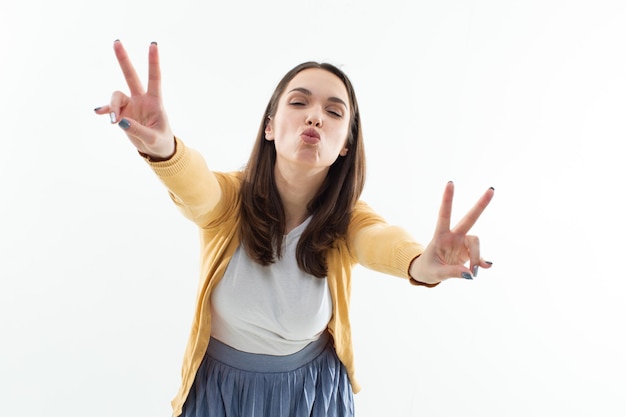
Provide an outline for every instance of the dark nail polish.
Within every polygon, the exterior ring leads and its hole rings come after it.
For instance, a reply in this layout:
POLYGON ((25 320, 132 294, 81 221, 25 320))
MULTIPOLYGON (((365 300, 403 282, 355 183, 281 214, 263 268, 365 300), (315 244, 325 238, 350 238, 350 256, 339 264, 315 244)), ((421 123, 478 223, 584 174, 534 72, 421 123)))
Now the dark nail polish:
POLYGON ((489 261, 486 261, 484 262, 491 266, 492 264, 493 266, 493 262, 489 261))
POLYGON ((463 272, 462 275, 463 278, 469 280, 473 280, 473 277, 471 276, 472 275, 466 272, 463 272))
POLYGON ((103 107, 98 107, 94 108, 94 110, 95 112, 101 109, 103 107))
POLYGON ((495 188, 494 187, 490 187, 491 190, 495 191, 495 188))
POLYGON ((119 123, 119 125, 122 129, 127 130, 130 126, 130 122, 126 119, 121 119, 119 123))
POLYGON ((154 45, 158 45, 156 41, 152 41, 151 44, 154 45))

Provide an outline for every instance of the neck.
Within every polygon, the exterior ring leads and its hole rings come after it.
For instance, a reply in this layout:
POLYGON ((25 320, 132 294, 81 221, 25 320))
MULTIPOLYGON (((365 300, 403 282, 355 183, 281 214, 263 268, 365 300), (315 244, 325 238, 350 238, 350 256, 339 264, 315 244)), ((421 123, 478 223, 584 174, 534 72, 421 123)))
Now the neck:
POLYGON ((309 203, 317 193, 323 182, 326 176, 328 169, 316 171, 297 169, 287 169, 289 167, 279 166, 278 160, 274 168, 276 184, 285 213, 285 234, 302 223, 310 214, 307 207, 309 203))

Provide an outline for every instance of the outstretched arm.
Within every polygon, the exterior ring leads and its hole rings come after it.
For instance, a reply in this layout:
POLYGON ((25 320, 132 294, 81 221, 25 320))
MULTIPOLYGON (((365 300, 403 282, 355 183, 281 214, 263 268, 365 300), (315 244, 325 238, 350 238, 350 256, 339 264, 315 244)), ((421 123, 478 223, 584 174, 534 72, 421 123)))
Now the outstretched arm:
MULTIPOLYGON (((186 217, 192 220, 201 227, 205 227, 222 212, 214 210, 222 200, 223 191, 217 177, 210 171, 201 155, 196 151, 187 147, 180 141, 175 139, 171 129, 163 106, 161 94, 161 75, 157 43, 152 43, 149 48, 149 69, 147 90, 145 90, 120 40, 114 42, 114 51, 128 86, 130 95, 117 91, 113 93, 110 103, 95 109, 96 114, 109 115, 113 124, 118 124, 141 154, 148 159, 152 168, 167 188, 171 197, 186 217)), ((234 198, 231 191, 224 203, 224 207, 231 207, 234 198)))
POLYGON ((443 197, 435 232, 432 240, 421 255, 412 262, 409 271, 410 276, 417 281, 428 284, 434 284, 449 278, 461 278, 470 279, 477 274, 478 268, 491 268, 491 263, 482 259, 480 255, 480 246, 478 237, 467 234, 490 202, 494 194, 494 188, 488 189, 481 197, 475 205, 459 222, 454 228, 450 229, 454 184, 450 181, 446 186, 443 197), (464 265, 470 261, 469 268, 464 265))
POLYGON ((96 114, 109 115, 113 124, 117 123, 125 132, 129 139, 139 152, 156 161, 169 159, 175 153, 175 140, 163 106, 161 94, 161 75, 157 43, 153 42, 149 48, 149 68, 147 90, 145 90, 121 42, 117 39, 114 43, 114 52, 123 73, 130 92, 130 96, 118 91, 114 92, 109 104, 95 109, 96 114))

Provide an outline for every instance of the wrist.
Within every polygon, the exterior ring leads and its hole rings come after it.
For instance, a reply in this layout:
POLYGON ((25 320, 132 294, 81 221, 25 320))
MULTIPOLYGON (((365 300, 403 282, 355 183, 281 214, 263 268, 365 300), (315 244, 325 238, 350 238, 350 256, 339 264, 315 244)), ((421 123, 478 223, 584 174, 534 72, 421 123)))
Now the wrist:
POLYGON ((442 281, 429 282, 429 280, 422 278, 418 267, 420 259, 420 255, 418 255, 410 262, 408 272, 409 280, 412 285, 431 287, 437 286, 442 281))
POLYGON ((150 162, 162 162, 170 160, 174 156, 176 152, 176 140, 173 135, 172 140, 171 149, 165 151, 161 153, 149 153, 143 152, 138 150, 139 154, 145 159, 150 162))

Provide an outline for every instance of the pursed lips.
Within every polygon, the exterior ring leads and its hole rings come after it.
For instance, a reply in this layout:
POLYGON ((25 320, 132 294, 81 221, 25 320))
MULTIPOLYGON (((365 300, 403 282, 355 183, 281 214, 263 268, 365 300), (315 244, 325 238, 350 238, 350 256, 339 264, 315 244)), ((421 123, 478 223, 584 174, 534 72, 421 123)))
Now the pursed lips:
POLYGON ((301 139, 306 143, 311 145, 316 144, 320 141, 320 135, 316 130, 312 128, 309 128, 304 131, 303 131, 301 135, 301 139))

